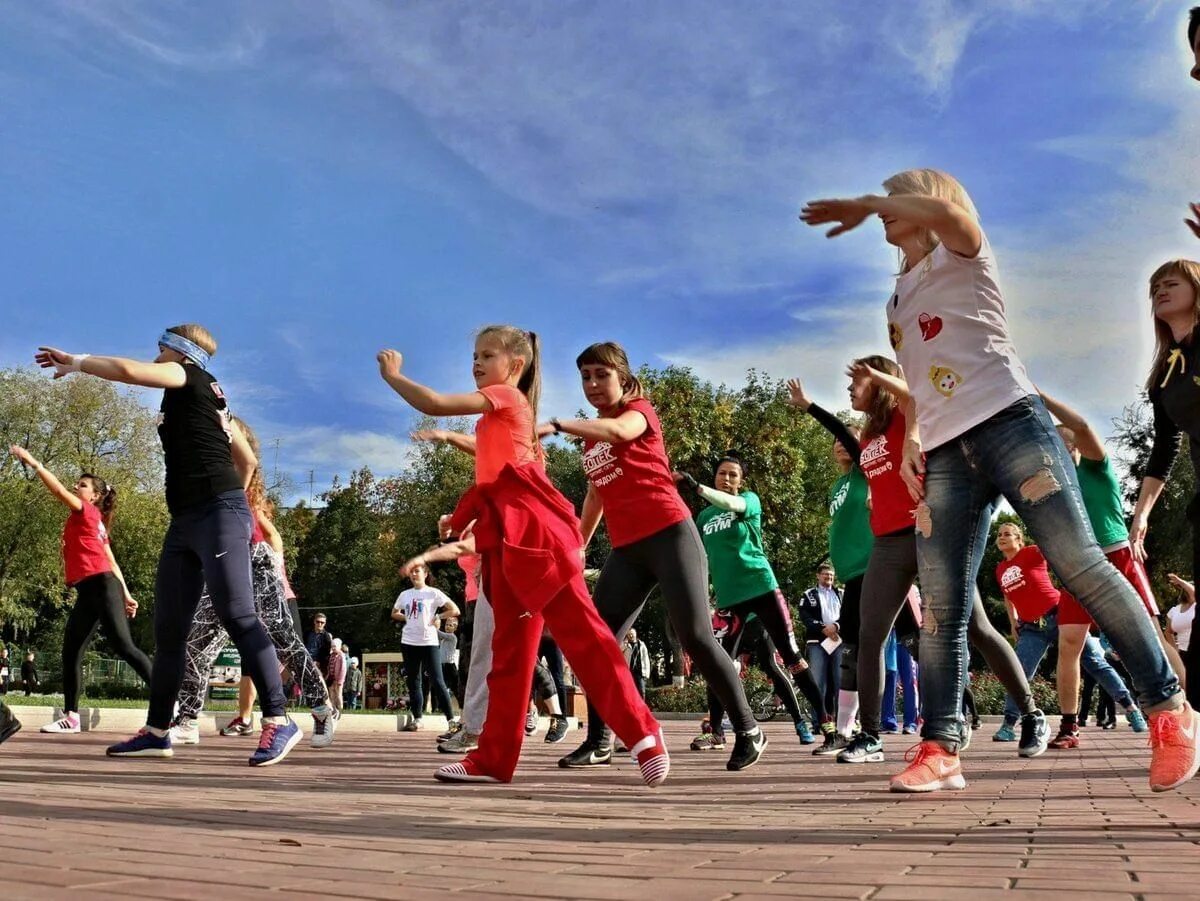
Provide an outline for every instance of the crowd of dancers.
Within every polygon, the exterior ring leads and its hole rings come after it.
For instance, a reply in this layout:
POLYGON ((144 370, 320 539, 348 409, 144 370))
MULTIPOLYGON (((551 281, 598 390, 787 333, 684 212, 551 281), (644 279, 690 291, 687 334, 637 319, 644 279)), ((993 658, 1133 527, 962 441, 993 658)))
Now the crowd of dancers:
MULTIPOLYGON (((1131 724, 1150 732, 1150 789, 1176 789, 1198 772, 1199 641, 1180 657, 1164 638, 1144 567, 1147 522, 1184 434, 1195 464, 1200 456, 1200 262, 1170 259, 1148 275, 1148 298, 1158 344, 1146 384, 1154 413, 1154 446, 1129 528, 1115 473, 1102 441, 1082 416, 1034 385, 1011 339, 996 258, 966 188, 945 172, 912 168, 883 181, 884 193, 809 202, 799 218, 835 237, 877 217, 901 264, 883 311, 892 351, 848 362, 849 401, 863 423, 853 428, 812 401, 800 380, 789 382, 790 402, 829 430, 842 474, 830 488, 830 557, 845 582, 842 621, 844 689, 836 721, 800 650, 763 545, 763 507, 744 456, 727 453, 704 481, 671 468, 657 414, 619 343, 592 343, 575 361, 594 418, 538 420, 542 367, 537 333, 505 324, 480 330, 473 348, 474 390, 445 393, 409 378, 401 352, 385 349, 376 356, 382 379, 412 408, 430 417, 478 416, 474 434, 424 433, 474 456, 475 484, 437 525, 443 541, 402 567, 420 595, 431 564, 458 560, 477 590, 475 628, 462 720, 442 739, 443 750, 466 752, 434 773, 445 782, 509 782, 518 765, 534 667, 545 631, 552 635, 588 697, 587 738, 559 763, 568 769, 606 765, 618 739, 651 787, 667 778, 671 762, 662 731, 635 684, 617 639, 634 625, 652 588, 660 589, 672 627, 707 684, 715 745, 726 714, 734 735, 728 770, 751 767, 767 748, 730 657, 746 639, 767 643, 785 663, 784 700, 805 696, 824 735, 821 752, 854 764, 883 760, 879 718, 886 641, 894 626, 919 660, 923 731, 889 786, 898 793, 961 789, 972 723, 962 715, 970 641, 1008 691, 1003 726, 1023 757, 1077 745, 1080 666, 1125 708, 1131 724), (1004 498, 1021 520, 1000 529, 997 577, 1013 615, 1014 649, 984 615, 976 583, 996 506, 1004 498), (546 476, 542 440, 558 433, 580 440, 589 489, 580 514, 546 476), (1053 740, 1027 681, 1049 647, 1058 644, 1059 733, 1053 740), (603 517, 612 546, 592 593, 583 579, 583 556, 603 517), (1128 684, 1109 666, 1090 631, 1096 626, 1129 673, 1128 684), (727 624, 719 643, 710 625, 710 586, 727 624), (694 518, 680 491, 692 491, 707 506, 694 518), (905 603, 920 583, 919 611, 905 603)), ((279 535, 272 525, 252 431, 233 417, 209 364, 218 344, 207 329, 191 323, 162 332, 152 363, 41 347, 35 360, 59 378, 76 373, 163 391, 160 420, 170 520, 155 581, 153 662, 131 644, 126 617, 137 611, 106 540, 115 496, 99 477, 86 473, 69 490, 23 448, 11 449, 70 510, 63 541, 67 579, 79 593, 64 645, 65 712, 55 731, 78 730, 79 660, 97 625, 151 687, 146 727, 107 750, 112 757, 168 757, 195 732, 207 669, 226 636, 237 646, 262 706, 262 733, 250 765, 276 765, 302 740, 302 729, 287 713, 280 664, 298 675, 313 714, 313 746, 331 743, 338 717, 324 682, 298 637, 287 603, 279 535)), ((1190 505, 1195 572, 1200 572, 1200 497, 1190 505)), ((413 595, 398 617, 417 616, 424 631, 422 598, 413 595)), ((11 714, 0 709, 0 741, 16 730, 11 714)), ((1187 23, 1190 46, 1200 40, 1199 8, 1187 23)))

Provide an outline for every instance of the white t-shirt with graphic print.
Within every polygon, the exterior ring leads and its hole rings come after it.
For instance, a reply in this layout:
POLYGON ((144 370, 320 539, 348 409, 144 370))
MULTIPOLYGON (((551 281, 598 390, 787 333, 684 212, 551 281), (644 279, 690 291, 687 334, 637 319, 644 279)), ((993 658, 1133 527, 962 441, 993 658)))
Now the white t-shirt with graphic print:
POLYGON ((414 646, 432 646, 440 644, 435 624, 436 614, 447 604, 451 603, 450 599, 440 590, 428 586, 422 589, 411 588, 402 592, 397 599, 393 609, 401 611, 406 618, 402 631, 401 640, 403 644, 414 646))
POLYGON ((911 270, 898 276, 894 293, 887 303, 888 335, 917 406, 917 423, 925 452, 955 438, 1024 397, 1036 393, 1010 337, 996 262, 987 239, 981 232, 981 248, 975 258, 966 259, 939 245, 911 270))

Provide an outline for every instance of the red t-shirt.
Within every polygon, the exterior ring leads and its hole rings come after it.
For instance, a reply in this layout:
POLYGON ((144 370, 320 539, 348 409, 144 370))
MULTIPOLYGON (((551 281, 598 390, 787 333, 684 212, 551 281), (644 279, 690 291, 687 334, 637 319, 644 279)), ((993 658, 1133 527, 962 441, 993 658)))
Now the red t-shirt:
POLYGON ((883 434, 877 435, 861 447, 859 466, 869 482, 871 500, 870 523, 873 534, 877 536, 888 535, 913 526, 915 519, 915 505, 901 477, 901 466, 906 425, 905 415, 898 408, 893 413, 883 434))
POLYGON ((1006 600, 1012 603, 1020 620, 1030 622, 1038 620, 1056 607, 1059 601, 1060 591, 1051 581, 1048 565, 1037 545, 1023 547, 1014 557, 999 564, 996 570, 996 577, 1006 600))
POLYGON ((585 473, 601 499, 612 547, 630 544, 692 517, 676 488, 662 437, 660 422, 652 405, 644 397, 628 401, 620 413, 634 411, 643 414, 647 424, 646 430, 634 440, 613 444, 606 441, 585 443, 582 462, 585 473))
POLYGON ((480 554, 469 554, 457 558, 457 564, 463 571, 465 575, 465 599, 467 603, 473 603, 477 600, 479 592, 478 575, 481 562, 480 554))
POLYGON ((69 515, 64 528, 62 539, 62 551, 65 567, 67 585, 73 585, 91 576, 111 571, 111 566, 105 549, 110 542, 98 507, 90 503, 84 503, 82 509, 69 515))
POLYGON ((533 412, 525 395, 515 387, 507 385, 495 385, 478 389, 491 403, 492 410, 483 414, 476 424, 476 480, 479 485, 493 482, 507 463, 518 465, 542 460, 541 447, 534 435, 533 412))

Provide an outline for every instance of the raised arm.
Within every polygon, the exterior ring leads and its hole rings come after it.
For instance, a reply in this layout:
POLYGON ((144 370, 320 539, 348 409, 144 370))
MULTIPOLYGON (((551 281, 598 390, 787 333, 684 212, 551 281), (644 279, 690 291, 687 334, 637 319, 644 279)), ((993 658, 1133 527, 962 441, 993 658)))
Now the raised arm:
POLYGON ((182 364, 173 362, 149 363, 126 358, 84 354, 73 354, 51 347, 42 346, 35 356, 35 361, 43 368, 55 368, 54 378, 58 379, 75 372, 81 372, 109 381, 161 389, 181 387, 186 384, 186 373, 182 364))
POLYGON ((677 471, 672 474, 677 482, 685 482, 703 499, 719 509, 735 513, 740 515, 746 511, 747 507, 745 499, 738 495, 732 495, 702 484, 689 474, 677 471))
POLYGON ((1095 461, 1102 461, 1108 456, 1103 440, 1091 427, 1087 420, 1078 412, 1064 403, 1050 396, 1039 388, 1039 393, 1048 411, 1073 433, 1076 446, 1084 458, 1095 461))
POLYGON ((602 417, 594 419, 550 419, 549 426, 557 432, 563 432, 589 441, 598 442, 622 443, 634 440, 642 435, 649 426, 643 414, 635 410, 628 410, 615 417, 602 417))
POLYGON ((476 452, 476 440, 474 436, 450 430, 436 429, 426 429, 413 432, 410 437, 416 441, 420 441, 446 444, 473 457, 476 452))
POLYGON ((982 233, 977 222, 966 210, 947 200, 926 195, 898 194, 888 196, 866 195, 856 198, 831 199, 808 202, 799 216, 806 224, 813 226, 837 223, 826 235, 832 238, 856 228, 870 215, 898 219, 935 232, 947 249, 962 257, 975 258, 982 245, 982 233))
POLYGON ((385 382, 413 407, 424 414, 437 417, 460 415, 482 414, 491 410, 491 404, 481 392, 474 392, 463 394, 444 394, 410 379, 402 373, 403 357, 399 351, 388 349, 379 352, 376 357, 381 375, 385 382))
POLYGON ((84 502, 76 495, 68 489, 26 449, 17 445, 12 445, 9 452, 24 464, 32 468, 50 492, 61 502, 75 512, 81 511, 84 502))
POLYGON ((859 460, 861 449, 857 440, 840 419, 818 405, 806 394, 802 382, 798 379, 789 379, 787 385, 789 392, 788 404, 808 413, 834 437, 847 450, 856 466, 859 460))
POLYGON ((894 376, 863 363, 849 365, 846 375, 852 379, 863 377, 867 378, 878 387, 883 388, 894 394, 902 405, 907 402, 910 396, 909 387, 906 381, 902 377, 894 376))

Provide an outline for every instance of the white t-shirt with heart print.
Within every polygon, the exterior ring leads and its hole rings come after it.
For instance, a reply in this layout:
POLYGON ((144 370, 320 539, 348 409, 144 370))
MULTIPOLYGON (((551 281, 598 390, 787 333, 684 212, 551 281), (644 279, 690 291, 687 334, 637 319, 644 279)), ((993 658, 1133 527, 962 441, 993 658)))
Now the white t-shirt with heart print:
POLYGON ((917 405, 917 420, 923 447, 927 452, 951 440, 1024 397, 1036 393, 1009 335, 1004 301, 998 280, 997 265, 986 237, 981 235, 981 251, 971 260, 955 254, 940 244, 912 269, 897 277, 896 289, 887 303, 888 335, 917 405))

